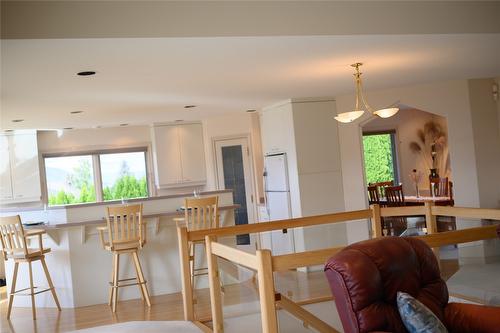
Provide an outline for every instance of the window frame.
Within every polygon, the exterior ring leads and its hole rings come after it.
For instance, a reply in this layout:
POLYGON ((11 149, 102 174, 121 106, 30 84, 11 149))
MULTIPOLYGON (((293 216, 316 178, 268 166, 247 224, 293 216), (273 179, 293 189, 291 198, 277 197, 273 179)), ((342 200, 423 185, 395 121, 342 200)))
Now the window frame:
MULTIPOLYGON (((153 196, 152 174, 150 167, 152 166, 149 146, 133 146, 135 147, 130 147, 94 149, 87 149, 71 151, 55 152, 50 152, 42 153, 40 162, 43 172, 43 196, 42 201, 48 208, 48 184, 46 174, 45 159, 50 158, 91 155, 92 163, 94 183, 96 198, 96 202, 79 203, 60 205, 49 206, 51 207, 59 207, 85 205, 100 203, 111 203, 120 201, 119 199, 106 201, 103 200, 103 188, 100 155, 107 154, 142 152, 144 153, 144 159, 146 175, 147 190, 148 196, 143 198, 144 200, 153 196)), ((140 198, 130 198, 130 200, 135 199, 142 199, 140 198)))
MULTIPOLYGON (((393 167, 394 177, 393 181, 395 185, 399 184, 400 182, 399 161, 398 148, 397 131, 394 129, 388 130, 370 131, 362 132, 362 140, 364 136, 381 135, 389 134, 391 141, 391 153, 393 158, 392 161, 393 167)), ((363 151, 363 170, 366 179, 366 169, 364 154, 364 148, 363 151)), ((367 180, 365 179, 365 183, 367 180)), ((362 144, 363 146, 363 141, 362 144)))

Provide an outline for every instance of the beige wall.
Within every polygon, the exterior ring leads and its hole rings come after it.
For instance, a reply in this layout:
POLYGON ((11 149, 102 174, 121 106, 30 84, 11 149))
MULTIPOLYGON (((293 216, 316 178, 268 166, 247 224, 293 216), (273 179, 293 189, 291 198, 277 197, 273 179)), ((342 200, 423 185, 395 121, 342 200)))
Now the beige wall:
POLYGON ((474 141, 476 156, 476 163, 478 179, 480 206, 486 208, 500 208, 500 140, 498 114, 498 108, 492 94, 492 87, 495 82, 493 79, 475 79, 468 81, 470 104, 472 119, 472 126, 474 134, 474 141))
MULTIPOLYGON (((457 206, 479 207, 488 203, 481 198, 496 198, 490 185, 485 183, 479 173, 485 170, 495 182, 499 179, 497 162, 499 145, 498 137, 496 137, 498 120, 492 116, 496 111, 486 99, 491 100, 491 84, 487 85, 482 82, 472 82, 461 80, 397 88, 367 93, 367 98, 373 106, 389 105, 395 100, 400 100, 402 104, 407 105, 445 117, 448 122, 449 144, 455 190, 455 202, 457 206), (492 176, 490 164, 497 165, 496 174, 492 176), (489 145, 489 147, 478 147, 478 145, 489 145), (490 105, 485 107, 483 103, 490 105)), ((340 138, 346 210, 367 207, 363 177, 361 135, 361 125, 367 122, 371 115, 364 115, 361 121, 340 126, 340 138)), ((460 259, 464 262, 485 262, 499 255, 498 244, 493 242, 481 242, 460 246, 460 259)), ((352 106, 353 95, 337 97, 337 112, 348 112, 352 106)), ((360 240, 368 236, 368 230, 365 234, 347 224, 348 240, 360 240)), ((480 222, 457 220, 457 228, 470 227, 480 222)))
MULTIPOLYGON (((367 99, 372 106, 383 106, 392 104, 396 100, 400 100, 401 104, 446 117, 448 122, 449 144, 455 184, 455 196, 457 205, 475 207, 479 207, 479 198, 473 134, 472 132, 467 80, 443 82, 397 88, 367 93, 367 99)), ((368 206, 365 192, 361 138, 361 125, 365 124, 372 116, 365 114, 361 120, 350 124, 343 124, 339 127, 344 195, 346 210, 362 209, 368 206)), ((351 110, 354 98, 352 94, 336 97, 338 112, 345 112, 351 110)), ((368 238, 368 230, 363 231, 353 228, 347 225, 348 238, 350 242, 368 238)))
MULTIPOLYGON (((446 118, 426 112, 414 109, 403 109, 394 116, 387 119, 375 118, 362 126, 363 132, 373 132, 394 130, 396 133, 396 147, 398 164, 399 180, 403 185, 404 193, 408 195, 416 195, 416 190, 410 178, 411 170, 416 169, 423 174, 422 180, 419 187, 422 194, 429 190, 429 184, 428 180, 429 168, 422 160, 419 154, 413 153, 408 147, 413 140, 419 142, 417 135, 417 131, 423 128, 426 123, 430 121, 434 121, 441 125, 447 133, 447 123, 446 118)), ((451 176, 443 173, 443 170, 439 170, 441 176, 451 176)))

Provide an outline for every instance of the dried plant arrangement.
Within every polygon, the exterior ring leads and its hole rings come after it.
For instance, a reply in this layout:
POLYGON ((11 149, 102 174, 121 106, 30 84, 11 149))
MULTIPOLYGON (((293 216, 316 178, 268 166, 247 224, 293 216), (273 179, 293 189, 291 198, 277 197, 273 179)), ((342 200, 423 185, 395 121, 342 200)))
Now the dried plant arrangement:
POLYGON ((450 174, 450 162, 447 138, 447 134, 441 125, 434 121, 425 122, 424 128, 417 130, 417 136, 418 140, 410 142, 409 147, 411 151, 419 156, 424 167, 428 170, 436 169, 440 176, 441 177, 448 177, 450 174))

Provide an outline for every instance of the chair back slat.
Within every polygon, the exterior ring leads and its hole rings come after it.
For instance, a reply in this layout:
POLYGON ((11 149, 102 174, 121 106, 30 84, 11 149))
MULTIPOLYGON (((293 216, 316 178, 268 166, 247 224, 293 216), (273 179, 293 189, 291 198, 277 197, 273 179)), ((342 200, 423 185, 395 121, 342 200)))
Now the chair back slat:
POLYGON ((7 254, 18 253, 20 252, 26 255, 28 254, 28 250, 26 244, 26 240, 23 226, 19 215, 15 215, 17 216, 0 217, 0 242, 2 247, 2 251, 5 259, 7 259, 7 254))
POLYGON ((395 207, 400 206, 404 206, 405 204, 404 196, 403 191, 402 185, 398 185, 400 186, 389 186, 385 187, 385 192, 388 206, 395 207))
POLYGON ((142 220, 142 204, 136 204, 138 205, 115 206, 106 207, 107 217, 107 223, 109 242, 112 249, 116 244, 131 243, 137 243, 141 248, 144 244, 146 240, 145 233, 143 230, 145 226, 142 220))
POLYGON ((218 204, 218 196, 213 197, 199 198, 185 198, 185 220, 189 231, 196 230, 217 228, 219 227, 218 204))

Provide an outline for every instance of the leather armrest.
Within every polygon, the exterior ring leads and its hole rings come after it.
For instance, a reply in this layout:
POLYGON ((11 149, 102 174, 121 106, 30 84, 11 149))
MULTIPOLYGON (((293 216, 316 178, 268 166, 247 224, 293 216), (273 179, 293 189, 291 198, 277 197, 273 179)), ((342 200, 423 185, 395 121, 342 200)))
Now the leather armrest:
POLYGON ((445 325, 450 332, 471 333, 490 333, 499 328, 500 326, 500 307, 488 306, 460 303, 449 303, 446 307, 444 312, 445 320, 445 325))

